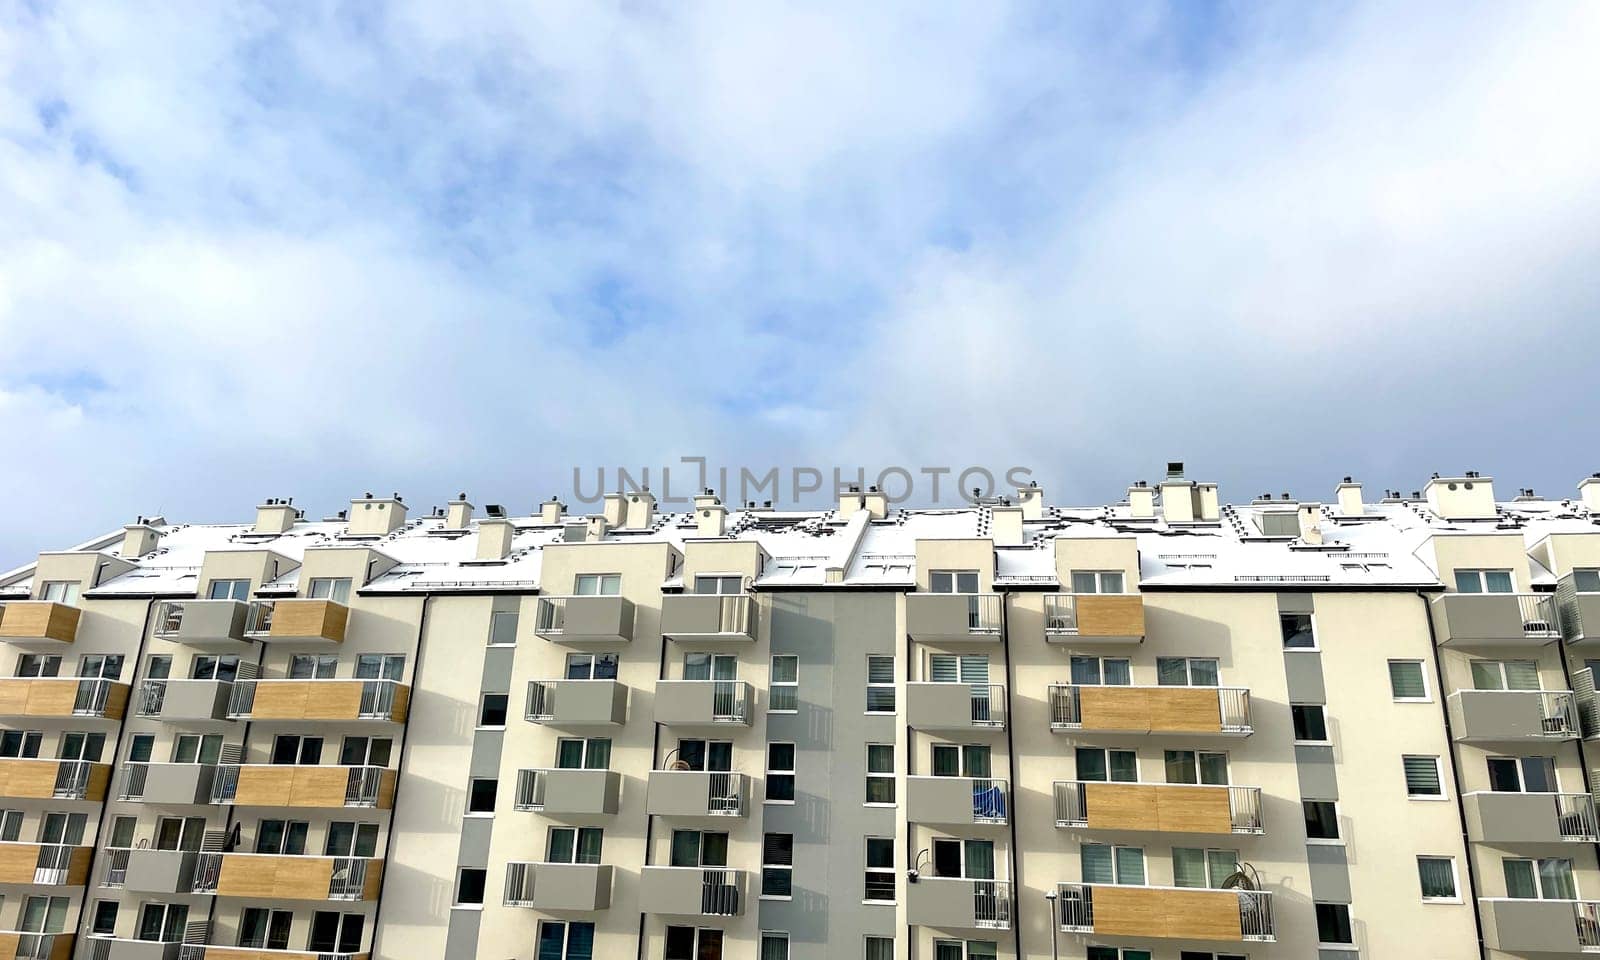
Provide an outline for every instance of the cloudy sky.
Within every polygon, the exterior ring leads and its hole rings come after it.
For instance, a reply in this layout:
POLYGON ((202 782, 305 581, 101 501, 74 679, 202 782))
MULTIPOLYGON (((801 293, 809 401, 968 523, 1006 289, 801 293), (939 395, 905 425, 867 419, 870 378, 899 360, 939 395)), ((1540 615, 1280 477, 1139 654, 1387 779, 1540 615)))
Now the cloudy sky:
POLYGON ((1238 500, 1267 489, 1326 499, 1345 473, 1377 488, 1417 488, 1431 471, 1485 470, 1501 484, 1562 496, 1599 464, 1596 373, 1600 334, 1600 4, 926 4, 545 4, 153 5, 0 1, 0 433, 0 567, 157 511, 176 521, 244 518, 262 497, 288 494, 319 516, 364 490, 398 491, 423 508, 460 490, 523 510, 555 491, 570 496, 573 468, 663 465, 697 454, 731 466, 1027 466, 1060 502, 1104 502, 1176 458, 1238 500))

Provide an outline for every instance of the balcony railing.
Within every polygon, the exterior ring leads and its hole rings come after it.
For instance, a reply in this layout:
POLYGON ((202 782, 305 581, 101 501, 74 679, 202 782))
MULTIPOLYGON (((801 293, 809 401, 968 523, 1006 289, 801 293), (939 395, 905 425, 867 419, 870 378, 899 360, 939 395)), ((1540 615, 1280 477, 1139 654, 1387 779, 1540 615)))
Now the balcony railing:
POLYGON ((913 681, 908 684, 906 712, 909 724, 920 729, 1005 728, 1007 721, 1007 702, 1004 685, 934 681, 913 681))
POLYGON ((1145 636, 1144 600, 1139 594, 1049 594, 1044 597, 1045 639, 1050 642, 1137 642, 1145 636))
POLYGON ((1236 908, 1240 941, 1269 942, 1276 941, 1272 894, 1268 891, 1210 890, 1199 888, 1157 887, 1083 883, 1060 883, 1057 891, 1060 930, 1076 933, 1096 933, 1097 921, 1116 934, 1184 939, 1218 939, 1213 932, 1219 920, 1231 921, 1236 908), (1108 901, 1101 906, 1102 917, 1097 917, 1097 898, 1108 901), (1235 905, 1222 906, 1231 899, 1235 905))
POLYGON ((507 863, 507 871, 502 903, 506 906, 525 907, 532 907, 534 903, 535 863, 514 861, 507 863))
POLYGON ((233 684, 226 715, 233 718, 284 720, 340 720, 371 719, 400 721, 399 711, 407 701, 409 688, 395 680, 378 678, 288 678, 239 680, 233 684), (256 716, 257 689, 262 683, 285 690, 294 685, 326 686, 326 696, 306 695, 293 704, 275 704, 272 715, 256 716), (348 688, 359 683, 359 694, 352 699, 334 685, 341 685, 348 688), (343 711, 349 701, 348 715, 343 711))
POLYGON ((13 931, 0 931, 0 955, 12 960, 54 960, 71 956, 71 946, 75 935, 71 933, 44 933, 13 931))
MULTIPOLYGON (((372 859, 356 857, 315 857, 287 855, 203 852, 196 857, 191 893, 218 894, 224 872, 250 875, 244 882, 254 886, 264 883, 269 889, 256 895, 268 898, 319 899, 342 901, 358 901, 367 898, 366 888, 372 859), (275 880, 255 876, 268 861, 327 864, 329 870, 326 888, 317 885, 317 872, 310 870, 297 871, 291 876, 278 875, 275 880), (229 861, 237 862, 236 866, 229 867, 229 861)), ((267 873, 275 873, 273 869, 267 867, 267 873)))
POLYGON ((524 718, 529 722, 568 727, 585 726, 614 726, 626 721, 627 689, 614 678, 595 679, 529 680, 524 718))
POLYGON ((1243 736, 1253 733, 1250 690, 1242 687, 1212 687, 1107 685, 1084 685, 1058 683, 1049 685, 1048 696, 1051 729, 1057 732, 1083 730, 1118 732, 1218 733, 1243 736))
POLYGON ((1600 901, 1496 897, 1479 899, 1486 944, 1490 949, 1518 955, 1543 955, 1547 956, 1600 953, 1600 901))
POLYGON ((54 787, 54 797, 60 799, 87 799, 90 787, 91 774, 95 765, 87 761, 62 760, 58 763, 54 787))
POLYGON ((992 879, 928 876, 921 876, 907 889, 906 920, 912 924, 954 929, 1006 930, 1012 926, 1012 901, 1009 883, 992 879))
POLYGON ((998 639, 1004 623, 1002 597, 995 593, 961 594, 939 593, 909 593, 906 598, 907 632, 916 639, 935 642, 971 640, 988 641, 998 639))
POLYGON ((1439 642, 1469 645, 1526 644, 1542 645, 1561 636, 1561 626, 1554 596, 1547 594, 1472 593, 1450 592, 1436 596, 1432 602, 1438 622, 1436 629, 1439 642))
POLYGON ((1586 644, 1600 636, 1600 593, 1578 589, 1576 574, 1570 573, 1558 579, 1555 597, 1562 635, 1569 644, 1586 644))
POLYGON ((616 595, 591 595, 569 596, 547 595, 539 598, 535 623, 535 633, 542 638, 556 642, 626 642, 632 639, 635 617, 634 606, 630 600, 616 595))
POLYGON ((88 848, 61 844, 39 844, 33 883, 41 885, 61 886, 69 883, 69 877, 74 871, 74 867, 86 863, 87 853, 78 853, 88 848))
POLYGON ((1056 781, 1053 786, 1058 827, 1101 829, 1126 829, 1170 832, 1263 834, 1261 788, 1253 786, 1174 784, 1155 784, 1113 781, 1056 781), (1093 791, 1103 791, 1097 804, 1092 801, 1093 791), (1227 811, 1220 810, 1224 790, 1227 811), (1146 801, 1136 805, 1127 801, 1137 798, 1146 801))
POLYGON ((115 848, 107 847, 105 853, 107 866, 101 885, 110 888, 122 888, 125 884, 132 850, 128 848, 115 848))
POLYGON ((1572 739, 1578 737, 1581 729, 1578 700, 1573 691, 1529 690, 1458 690, 1447 698, 1453 734, 1459 740, 1572 739))
POLYGON ((751 595, 669 594, 662 598, 661 630, 664 636, 680 640, 716 641, 721 640, 752 640, 755 635, 754 613, 756 606, 751 595))

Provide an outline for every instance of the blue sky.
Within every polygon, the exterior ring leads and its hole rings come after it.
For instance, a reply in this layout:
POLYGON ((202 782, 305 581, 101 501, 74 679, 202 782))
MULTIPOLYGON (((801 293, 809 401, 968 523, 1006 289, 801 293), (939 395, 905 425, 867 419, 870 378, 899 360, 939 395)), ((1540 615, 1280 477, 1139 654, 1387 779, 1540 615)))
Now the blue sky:
POLYGON ((0 4, 0 425, 17 455, 0 472, 0 566, 153 512, 196 522, 244 517, 262 497, 288 495, 321 516, 363 490, 399 490, 424 507, 459 491, 521 509, 570 486, 574 466, 661 465, 692 454, 735 466, 1027 465, 1060 501, 1101 503, 1176 458, 1238 500, 1269 489, 1325 499, 1340 476, 1411 490, 1431 472, 1475 469, 1562 496, 1600 463, 1595 420, 1600 244, 1599 8, 1594 4, 806 4, 135 5, 87 2, 0 4))

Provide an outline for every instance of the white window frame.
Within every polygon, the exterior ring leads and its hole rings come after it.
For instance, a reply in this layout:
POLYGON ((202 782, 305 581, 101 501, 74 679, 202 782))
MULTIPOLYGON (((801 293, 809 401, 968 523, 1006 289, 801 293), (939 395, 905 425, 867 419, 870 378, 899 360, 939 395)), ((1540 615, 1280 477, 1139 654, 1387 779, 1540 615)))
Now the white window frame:
POLYGON ((799 658, 795 654, 773 654, 769 668, 769 701, 768 714, 798 714, 799 658), (777 680, 779 660, 793 662, 793 680, 777 680), (780 707, 774 706, 778 701, 777 692, 779 688, 789 691, 794 707, 780 707))
POLYGON ((980 594, 982 585, 980 571, 974 568, 967 569, 950 569, 930 570, 929 575, 929 593, 966 596, 980 594), (973 589, 969 591, 960 590, 960 579, 969 575, 973 581, 973 589), (941 589, 937 582, 937 578, 944 578, 949 589, 941 589))
POLYGON ((1162 763, 1162 772, 1164 779, 1166 775, 1166 753, 1188 753, 1194 755, 1194 765, 1196 773, 1196 780, 1192 783, 1177 781, 1164 780, 1164 783, 1195 786, 1227 786, 1232 785, 1232 773, 1231 756, 1226 750, 1179 748, 1171 750, 1163 750, 1162 763), (1227 776, 1226 782, 1220 784, 1208 784, 1203 780, 1201 756, 1222 756, 1227 776))
POLYGON ((1578 567, 1571 570, 1574 592, 1586 595, 1600 593, 1600 568, 1592 567, 1578 567), (1595 590, 1587 590, 1579 587, 1578 582, 1581 574, 1586 579, 1593 578, 1598 582, 1595 590))
POLYGON ((1328 721, 1325 704, 1291 702, 1291 732, 1296 733, 1293 729, 1293 711, 1297 708, 1304 708, 1315 709, 1321 716, 1321 723, 1324 734, 1324 739, 1318 740, 1302 740, 1296 734, 1293 742, 1297 744, 1314 745, 1328 745, 1333 742, 1328 727, 1328 721))
POLYGON ((872 690, 887 690, 894 705, 893 709, 887 710, 864 709, 864 715, 896 715, 898 711, 898 702, 896 676, 896 659, 893 655, 867 654, 866 683, 867 691, 865 707, 871 707, 872 690), (874 661, 888 661, 890 666, 890 681, 875 681, 871 680, 874 661))
POLYGON ((1354 918, 1351 912, 1351 904, 1328 901, 1313 901, 1314 911, 1313 920, 1315 924, 1315 906, 1324 905, 1344 908, 1347 921, 1351 931, 1351 940, 1347 942, 1329 942, 1321 941, 1319 932, 1318 945, 1319 949, 1351 951, 1355 944, 1356 927, 1354 918))
MULTIPOLYGON (((766 960, 767 954, 766 948, 768 940, 781 941, 783 945, 783 951, 780 960, 789 960, 790 954, 790 937, 788 933, 783 931, 761 930, 759 936, 757 957, 761 960, 766 960)), ((775 899, 792 899, 787 897, 775 899)))
POLYGON ((452 909, 482 910, 488 897, 487 868, 481 867, 458 866, 452 892, 452 909), (462 883, 464 874, 469 870, 484 873, 483 893, 484 900, 476 902, 461 901, 462 883))
POLYGON ((1524 761, 1531 760, 1541 760, 1547 762, 1551 769, 1551 782, 1555 789, 1551 792, 1560 793, 1560 774, 1554 757, 1542 755, 1519 755, 1494 753, 1484 757, 1486 773, 1489 773, 1489 764, 1494 761, 1512 761, 1516 776, 1517 784, 1517 791, 1503 791, 1491 789, 1491 792, 1506 794, 1517 793, 1525 794, 1530 792, 1539 793, 1544 791, 1529 791, 1526 784, 1524 761))
POLYGON ((1278 616, 1281 649, 1288 651, 1304 651, 1309 652, 1320 651, 1320 634, 1315 613, 1307 613, 1296 611, 1285 612, 1280 610, 1278 616), (1285 617, 1305 617, 1309 620, 1311 631, 1311 644, 1307 646, 1288 646, 1282 635, 1282 622, 1285 617))
POLYGON ((779 870, 788 871, 790 894, 768 894, 762 888, 758 895, 758 899, 776 901, 793 901, 793 871, 794 835, 780 831, 764 831, 762 837, 761 862, 757 879, 758 887, 764 888, 765 873, 769 870, 779 870), (766 848, 766 838, 769 833, 775 835, 789 836, 790 840, 790 860, 789 864, 773 863, 768 863, 765 858, 766 848))
POLYGON ((249 597, 249 578, 214 578, 208 583, 206 595, 207 599, 214 599, 248 601, 249 597), (219 587, 223 587, 224 593, 221 597, 217 595, 219 587), (238 595, 240 593, 239 584, 243 584, 242 596, 238 595))
POLYGON ((1397 703, 1432 703, 1431 687, 1428 681, 1426 666, 1426 661, 1418 659, 1397 658, 1386 660, 1386 670, 1390 669, 1388 665, 1398 663, 1415 664, 1421 677, 1424 692, 1421 697, 1402 697, 1397 695, 1394 688, 1392 670, 1388 673, 1389 684, 1391 691, 1391 699, 1397 703))
POLYGON ((583 573, 575 575, 574 579, 573 594, 577 596, 620 596, 620 573, 583 573), (586 586, 593 588, 586 591, 586 586))
POLYGON ((770 741, 766 744, 765 755, 765 775, 763 785, 763 803, 774 805, 793 805, 797 802, 793 795, 797 795, 797 776, 794 767, 798 761, 798 751, 795 743, 788 741, 770 741), (769 793, 774 776, 786 776, 790 778, 790 799, 773 799, 769 793), (773 747, 788 746, 791 756, 791 767, 786 769, 772 767, 773 747))
MULTIPOLYGON (((1302 807, 1308 803, 1326 803, 1333 806, 1335 837, 1306 837, 1307 845, 1345 846, 1345 840, 1343 834, 1340 805, 1339 801, 1313 797, 1302 798, 1302 807)), ((1302 812, 1302 820, 1304 820, 1304 812, 1302 812)))
POLYGON ((1473 690, 1500 691, 1514 692, 1519 691, 1526 692, 1543 691, 1543 679, 1537 659, 1523 658, 1512 658, 1508 660, 1492 658, 1472 658, 1467 664, 1473 690), (1512 688, 1509 683, 1508 664, 1531 664, 1533 668, 1533 677, 1538 685, 1534 688, 1512 688), (1477 687, 1477 672, 1478 667, 1492 667, 1494 672, 1501 686, 1481 688, 1477 687))
POLYGON ((1516 594, 1516 583, 1515 570, 1508 568, 1458 568, 1452 571, 1451 587, 1455 592, 1465 594, 1489 594, 1493 593, 1502 596, 1516 594), (1498 592, 1487 590, 1487 576, 1491 573, 1504 573, 1511 583, 1511 590, 1498 592), (1461 590, 1460 586, 1462 575, 1471 575, 1476 581, 1478 589, 1474 590, 1461 590))
POLYGON ((498 789, 498 777, 469 777, 468 788, 465 799, 464 818, 493 818, 500 801, 498 789), (470 805, 473 801, 474 785, 480 782, 487 782, 495 784, 495 794, 494 805, 487 811, 472 810, 470 805))
POLYGON ((491 612, 489 629, 485 646, 503 648, 516 646, 516 635, 520 625, 520 612, 516 610, 500 610, 491 612), (508 618, 512 623, 510 642, 503 642, 497 643, 494 639, 497 632, 497 624, 508 618))
POLYGON ((1421 891, 1421 865, 1424 860, 1448 862, 1450 866, 1454 895, 1447 897, 1421 895, 1422 903, 1449 903, 1458 904, 1463 903, 1459 873, 1456 860, 1453 856, 1417 854, 1416 859, 1418 867, 1419 885, 1419 895, 1421 891))
POLYGON ((570 946, 570 930, 572 925, 576 923, 584 923, 596 928, 595 933, 598 934, 598 925, 595 921, 541 919, 535 932, 534 949, 536 954, 543 929, 548 926, 557 926, 561 928, 562 943, 560 957, 564 960, 568 959, 570 946))
POLYGON ((1443 775, 1443 765, 1439 756, 1435 755, 1419 755, 1407 754, 1401 756, 1402 764, 1402 782, 1405 787, 1407 798, 1411 800, 1424 801, 1444 801, 1449 799, 1449 787, 1443 775), (1440 791, 1438 795, 1419 794, 1412 792, 1410 784, 1406 775, 1405 762, 1409 759, 1429 760, 1433 762, 1439 785, 1440 791))
POLYGON ((701 596, 740 596, 745 594, 744 578, 742 574, 731 572, 717 573, 712 572, 696 574, 691 585, 691 594, 701 596), (716 589, 704 593, 699 589, 703 583, 716 589))
POLYGON ((82 584, 78 581, 64 580, 53 580, 40 583, 38 600, 60 603, 67 606, 77 606, 80 598, 82 584))
POLYGON ((1141 763, 1137 751, 1126 747, 1110 747, 1077 745, 1073 748, 1074 776, 1079 782, 1132 783, 1141 783, 1141 763), (1077 766, 1077 758, 1080 751, 1087 752, 1099 752, 1102 756, 1102 764, 1106 772, 1107 779, 1103 781, 1093 781, 1085 780, 1077 766), (1131 753, 1134 757, 1134 779, 1130 781, 1126 780, 1110 780, 1112 768, 1109 761, 1110 752, 1131 753))
MULTIPOLYGON (((897 751, 894 743, 869 743, 865 744, 864 762, 865 783, 868 788, 875 781, 887 780, 890 786, 890 792, 896 797, 896 801, 884 802, 864 799, 863 806, 890 808, 897 806, 898 792, 896 782, 896 763, 897 751), (871 761, 873 748, 887 748, 890 759, 890 765, 887 771, 873 771, 871 761)), ((870 792, 863 795, 869 796, 870 792)))
POLYGON ((1077 686, 1109 686, 1116 687, 1132 685, 1131 658, 1079 654, 1075 653, 1069 657, 1068 674, 1071 684, 1077 686), (1079 681, 1073 676, 1072 665, 1078 662, 1092 662, 1098 679, 1091 683, 1079 681), (1124 684, 1110 684, 1106 682, 1107 664, 1120 663, 1125 667, 1128 683, 1124 684))
POLYGON ((1159 684, 1159 667, 1160 661, 1182 661, 1184 666, 1184 684, 1168 684, 1164 686, 1176 688, 1181 687, 1207 689, 1218 689, 1221 685, 1221 676, 1220 659, 1216 657, 1170 656, 1156 657, 1159 684), (1193 675, 1193 664, 1197 662, 1206 662, 1214 665, 1217 684, 1197 684, 1193 675))
POLYGON ((1111 853, 1112 880, 1111 884, 1117 886, 1143 887, 1150 886, 1148 863, 1148 855, 1145 847, 1141 845, 1101 842, 1086 842, 1079 845, 1079 862, 1081 870, 1083 849, 1089 847, 1103 847, 1109 849, 1111 853), (1136 884, 1123 882, 1121 875, 1121 864, 1117 855, 1119 850, 1137 850, 1140 856, 1142 880, 1136 884))
MULTIPOLYGON (((871 948, 876 945, 880 946, 886 943, 889 949, 888 960, 894 960, 895 954, 894 949, 896 941, 894 937, 886 937, 874 935, 864 935, 863 940, 862 955, 865 960, 878 960, 873 954, 871 948)), ((875 903, 880 901, 870 901, 875 903)))
POLYGON ((510 716, 510 703, 509 694, 489 691, 480 692, 477 720, 475 730, 506 730, 506 723, 510 716), (484 715, 487 703, 487 699, 492 696, 497 696, 505 699, 503 723, 497 724, 486 723, 484 715))
POLYGON ((898 902, 897 873, 894 856, 895 842, 893 837, 869 836, 863 838, 863 904, 890 904, 898 902), (867 875, 874 875, 880 878, 887 877, 890 881, 890 889, 894 892, 890 899, 868 899, 866 895, 865 882, 867 875), (891 861, 889 867, 874 867, 869 863, 868 854, 872 841, 887 841, 891 850, 891 861))
MULTIPOLYGON (((1530 863, 1532 876, 1537 896, 1536 900, 1559 899, 1547 897, 1543 888, 1543 878, 1539 865, 1546 861, 1565 861, 1568 865, 1568 871, 1572 878, 1573 887, 1579 901, 1583 899, 1578 882, 1578 873, 1573 857, 1539 857, 1510 856, 1502 858, 1502 875, 1504 870, 1504 864, 1510 862, 1530 863)), ((1529 899, 1527 898, 1508 898, 1512 899, 1529 899)))
POLYGON ((1073 595, 1126 595, 1126 578, 1125 571, 1100 569, 1088 570, 1075 570, 1069 571, 1069 584, 1073 595), (1093 576, 1095 589, 1086 592, 1077 590, 1077 578, 1081 575, 1093 576), (1110 578, 1115 578, 1116 591, 1106 589, 1110 578))
POLYGON ((1229 858, 1234 865, 1233 873, 1238 871, 1238 865, 1243 862, 1237 849, 1204 847, 1200 848, 1188 847, 1173 847, 1171 855, 1173 862, 1173 887, 1180 889, 1202 889, 1209 890, 1222 889, 1211 885, 1213 872, 1212 867, 1213 856, 1220 858, 1225 855, 1229 858), (1175 861, 1177 850, 1189 850, 1201 852, 1203 856, 1205 879, 1205 887, 1187 887, 1179 885, 1177 881, 1175 861))
POLYGON ((573 651, 566 654, 563 664, 562 680, 617 679, 620 675, 620 657, 617 653, 573 651), (612 677, 600 678, 595 677, 597 664, 607 660, 615 664, 616 668, 612 677), (574 667, 581 667, 582 676, 574 676, 574 667))
POLYGON ((314 599, 325 599, 344 605, 348 605, 353 585, 352 577, 321 577, 311 579, 307 587, 307 597, 314 599))

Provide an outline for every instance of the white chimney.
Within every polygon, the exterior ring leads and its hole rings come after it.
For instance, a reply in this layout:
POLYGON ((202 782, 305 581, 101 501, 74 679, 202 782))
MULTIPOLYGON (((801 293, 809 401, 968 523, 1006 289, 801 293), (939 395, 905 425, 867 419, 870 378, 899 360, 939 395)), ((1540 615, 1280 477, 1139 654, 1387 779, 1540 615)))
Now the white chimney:
POLYGON ((694 517, 697 535, 703 537, 720 537, 724 535, 727 512, 719 497, 709 490, 693 498, 694 517))
POLYGON ((620 492, 605 494, 602 514, 609 529, 622 527, 626 518, 628 507, 627 495, 620 492))
POLYGON ((125 526, 125 533, 120 552, 121 559, 131 560, 149 553, 155 549, 159 536, 155 528, 146 523, 145 518, 140 517, 136 522, 125 526))
POLYGON ((1017 500, 1023 510, 1023 520, 1042 520, 1043 508, 1043 492, 1035 480, 1027 486, 1017 488, 1017 500))
POLYGON ((1364 515, 1364 507, 1362 499, 1362 486, 1350 477, 1345 477, 1343 482, 1336 487, 1336 494, 1339 515, 1346 517, 1358 517, 1364 515))
POLYGON ((992 541, 995 546, 1018 546, 1024 543, 1023 523, 1024 517, 1024 508, 1019 506, 998 506, 991 508, 991 521, 990 532, 992 541))
POLYGON ((598 542, 604 539, 611 526, 607 518, 603 515, 593 515, 586 517, 585 540, 589 542, 598 542))
POLYGON ((1217 522, 1220 518, 1220 509, 1217 483, 1197 483, 1194 490, 1195 502, 1194 510, 1199 520, 1210 522, 1217 522))
POLYGON ((1468 471, 1464 476, 1453 478, 1431 477, 1423 492, 1430 510, 1439 517, 1446 520, 1467 519, 1487 519, 1496 517, 1497 513, 1492 478, 1480 476, 1476 471, 1468 471))
POLYGON ((487 518, 480 521, 477 526, 478 535, 476 556, 478 560, 501 560, 506 558, 510 551, 515 531, 515 527, 510 520, 501 518, 487 518))
POLYGON ((376 498, 369 492, 363 497, 352 500, 347 529, 348 534, 359 536, 385 536, 405 524, 406 509, 398 493, 389 498, 376 498))
POLYGON ((653 495, 646 489, 628 495, 628 502, 626 510, 624 528, 632 530, 649 530, 654 520, 654 513, 656 501, 653 495))
POLYGON ((1130 512, 1130 516, 1136 519, 1152 519, 1155 515, 1155 489, 1151 487, 1144 481, 1140 481, 1127 489, 1127 495, 1130 512))
POLYGON ((873 519, 882 519, 886 517, 888 506, 887 495, 876 486, 869 486, 864 498, 865 506, 873 519))
POLYGON ((462 492, 457 500, 450 501, 447 507, 445 528, 455 530, 463 530, 467 528, 473 514, 473 505, 467 501, 465 492, 462 492))
POLYGON ((540 504, 541 523, 548 525, 553 525, 561 523, 565 515, 566 507, 557 497, 553 496, 548 500, 540 504))
POLYGON ((1298 509, 1300 536, 1306 544, 1320 545, 1324 542, 1319 524, 1321 507, 1321 503, 1309 502, 1299 504, 1298 509))
POLYGON ((1581 481, 1578 485, 1581 500, 1591 513, 1600 513, 1600 472, 1581 481))
POLYGON ((269 498, 264 504, 258 506, 253 532, 259 534, 284 534, 292 528, 298 517, 298 512, 292 505, 292 499, 269 498))

